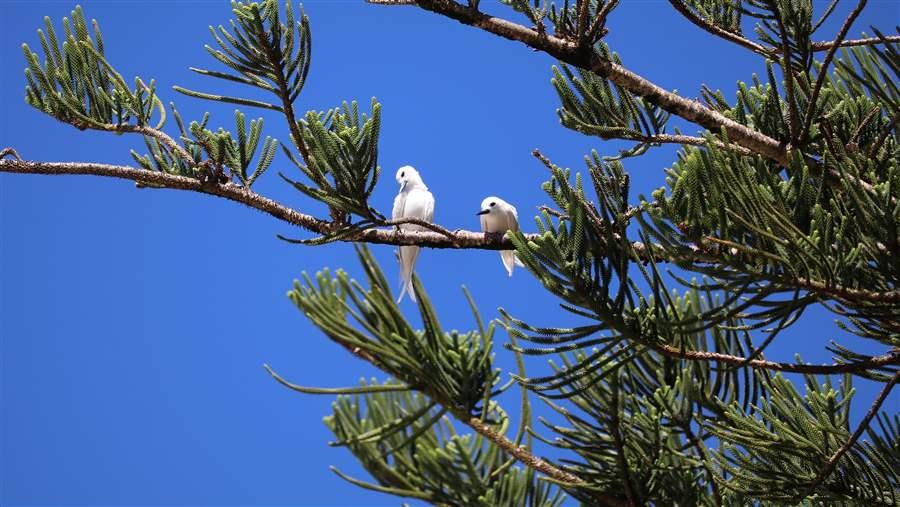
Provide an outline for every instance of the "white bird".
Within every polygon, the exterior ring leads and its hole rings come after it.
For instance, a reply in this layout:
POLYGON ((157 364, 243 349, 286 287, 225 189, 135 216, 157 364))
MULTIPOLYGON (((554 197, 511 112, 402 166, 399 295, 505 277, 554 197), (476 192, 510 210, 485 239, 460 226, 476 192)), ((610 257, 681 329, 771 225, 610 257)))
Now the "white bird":
MULTIPOLYGON (((399 192, 394 201, 392 219, 411 218, 417 218, 429 222, 433 221, 435 200, 416 169, 411 166, 402 166, 396 173, 396 180, 400 185, 399 192)), ((403 299, 404 294, 408 292, 412 301, 416 302, 412 281, 412 276, 420 247, 415 246, 403 246, 399 247, 400 255, 400 281, 401 285, 398 303, 403 299)), ((403 224, 399 226, 401 230, 407 231, 426 230, 423 226, 412 224, 403 224)))
MULTIPOLYGON (((508 231, 515 232, 519 230, 517 211, 515 207, 495 196, 491 196, 484 199, 481 204, 481 210, 476 214, 480 216, 481 228, 483 232, 490 233, 497 233, 504 234, 508 231)), ((513 251, 507 250, 502 250, 500 254, 502 262, 510 277, 511 276, 515 265, 524 266, 513 251)))

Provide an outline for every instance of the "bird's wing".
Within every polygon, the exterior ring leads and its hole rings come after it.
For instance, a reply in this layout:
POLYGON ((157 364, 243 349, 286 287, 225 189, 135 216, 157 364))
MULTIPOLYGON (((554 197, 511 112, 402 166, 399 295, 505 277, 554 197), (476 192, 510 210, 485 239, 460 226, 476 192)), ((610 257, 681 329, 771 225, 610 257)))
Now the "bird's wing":
POLYGON ((516 208, 510 205, 509 205, 505 211, 506 218, 507 224, 507 229, 511 231, 516 232, 519 230, 518 217, 516 208))
POLYGON ((399 192, 394 200, 392 214, 392 219, 396 219, 403 218, 404 210, 406 201, 407 193, 403 192, 399 192))
POLYGON ((428 190, 423 192, 425 201, 425 206, 423 216, 422 218, 426 221, 432 223, 434 216, 435 200, 433 196, 428 190))
MULTIPOLYGON (((431 193, 427 191, 414 191, 409 193, 408 197, 399 195, 395 201, 394 218, 402 218, 406 217, 422 219, 431 222, 434 215, 434 199, 431 193)), ((400 267, 401 291, 398 301, 402 300, 405 293, 409 293, 411 300, 417 302, 413 288, 412 278, 420 248, 416 246, 400 246, 400 267)), ((400 226, 408 230, 420 230, 421 226, 414 225, 400 226)))
MULTIPOLYGON (((518 232, 519 228, 517 211, 515 207, 510 204, 506 212, 508 230, 515 232, 518 232)), ((511 277, 513 264, 521 267, 525 266, 514 252, 509 252, 510 254, 509 264, 507 264, 507 257, 503 258, 504 263, 511 277)))

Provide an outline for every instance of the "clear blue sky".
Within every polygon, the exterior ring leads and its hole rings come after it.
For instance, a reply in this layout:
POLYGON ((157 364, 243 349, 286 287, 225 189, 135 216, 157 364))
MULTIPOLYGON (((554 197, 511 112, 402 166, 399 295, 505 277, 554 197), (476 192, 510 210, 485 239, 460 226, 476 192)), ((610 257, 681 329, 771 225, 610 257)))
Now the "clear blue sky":
MULTIPOLYGON (((266 362, 291 381, 306 385, 341 386, 378 373, 320 335, 284 296, 295 277, 328 266, 358 271, 350 244, 310 248, 284 244, 275 235, 297 233, 284 224, 230 202, 177 191, 137 190, 132 183, 99 178, 0 175, 0 423, 0 505, 397 505, 398 499, 350 487, 327 470, 332 464, 357 477, 366 477, 345 450, 326 446, 332 437, 320 420, 330 412, 331 398, 299 395, 276 384, 261 367, 266 362)), ((414 8, 368 6, 360 0, 314 0, 305 2, 313 30, 313 61, 308 84, 297 104, 300 111, 325 109, 354 98, 367 108, 373 95, 384 105, 380 162, 385 174, 374 195, 374 204, 386 213, 397 188, 391 176, 399 165, 415 165, 437 198, 436 221, 449 228, 478 228, 475 212, 484 196, 496 193, 517 206, 526 231, 533 228, 534 209, 547 201, 539 186, 547 174, 529 153, 537 146, 560 165, 582 169, 582 156, 594 148, 607 155, 620 146, 564 130, 556 118, 557 98, 549 83, 552 58, 414 8)), ((109 60, 125 75, 156 79, 165 101, 175 100, 186 119, 212 110, 212 125, 232 125, 232 106, 200 102, 168 91, 174 83, 210 92, 223 89, 220 83, 189 73, 188 66, 219 68, 204 52, 208 25, 226 23, 231 14, 226 1, 81 1, 87 15, 101 22, 109 60)), ((739 48, 703 34, 678 17, 663 0, 628 0, 611 16, 609 42, 631 69, 690 97, 705 83, 733 98, 735 83, 762 69, 758 60, 739 48)), ((78 131, 37 112, 24 104, 21 42, 39 47, 36 31, 46 14, 57 22, 75 6, 73 1, 3 1, 0 51, 0 146, 14 146, 25 159, 130 163, 129 148, 143 149, 140 138, 78 131)), ((473 324, 459 287, 466 284, 488 317, 500 306, 544 326, 570 322, 524 270, 507 279, 496 252, 424 251, 418 269, 448 328, 470 328, 473 324)), ((860 350, 878 350, 839 334, 826 313, 814 311, 770 350, 772 358, 827 360, 823 345, 833 337, 860 350)), ((637 193, 660 186, 673 151, 661 150, 627 163, 637 193)), ((274 173, 293 170, 280 155, 258 190, 299 209, 318 213, 322 210, 283 184, 274 173)), ((856 36, 874 22, 889 30, 898 21, 898 3, 875 0, 851 32, 856 36)), ((397 275, 391 247, 375 246, 375 252, 392 279, 397 275)), ((287 140, 282 119, 266 112, 266 133, 287 140)), ((873 397, 873 387, 860 383, 857 418, 873 397)), ((498 363, 510 367, 510 354, 498 349, 498 363)), ((510 13, 485 0, 484 8, 510 13)), ((415 308, 407 299, 403 308, 413 316, 415 308)), ((822 34, 834 33, 836 20, 822 34)))

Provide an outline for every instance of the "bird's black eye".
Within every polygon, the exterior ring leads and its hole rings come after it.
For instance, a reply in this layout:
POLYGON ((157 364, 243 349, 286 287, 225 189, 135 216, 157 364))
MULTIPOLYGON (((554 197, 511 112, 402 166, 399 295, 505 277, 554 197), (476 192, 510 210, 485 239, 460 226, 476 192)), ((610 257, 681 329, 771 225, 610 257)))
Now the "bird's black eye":
POLYGON ((495 206, 496 203, 495 202, 491 202, 489 205, 492 207, 495 206))
POLYGON ((405 172, 401 172, 400 177, 402 177, 400 178, 405 177, 405 172))

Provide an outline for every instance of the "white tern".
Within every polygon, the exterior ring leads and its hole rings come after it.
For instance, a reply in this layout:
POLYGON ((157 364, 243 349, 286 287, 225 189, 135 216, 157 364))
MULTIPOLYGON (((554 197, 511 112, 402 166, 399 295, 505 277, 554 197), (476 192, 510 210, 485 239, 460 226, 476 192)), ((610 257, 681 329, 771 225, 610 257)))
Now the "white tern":
MULTIPOLYGON (((517 212, 516 208, 498 197, 491 196, 484 199, 481 204, 481 210, 476 214, 480 216, 481 230, 488 233, 496 233, 503 234, 507 231, 511 231, 515 232, 519 230, 517 212)), ((500 252, 502 263, 511 277, 515 265, 524 266, 517 257, 514 251, 504 250, 500 252)))
MULTIPOLYGON (((411 166, 403 166, 396 172, 396 180, 400 185, 399 191, 394 201, 392 219, 411 218, 417 218, 429 222, 433 221, 435 201, 416 169, 411 166)), ((416 246, 401 246, 399 250, 400 254, 400 281, 401 285, 398 303, 403 299, 404 294, 408 292, 412 301, 416 302, 412 281, 412 276, 420 248, 416 246)), ((422 226, 414 224, 401 224, 400 229, 406 231, 425 230, 422 226)))

